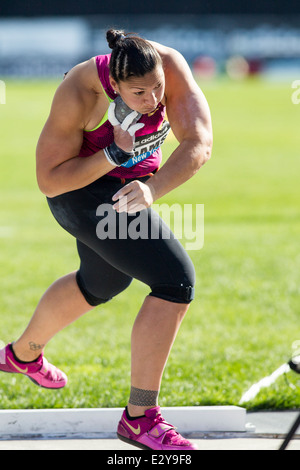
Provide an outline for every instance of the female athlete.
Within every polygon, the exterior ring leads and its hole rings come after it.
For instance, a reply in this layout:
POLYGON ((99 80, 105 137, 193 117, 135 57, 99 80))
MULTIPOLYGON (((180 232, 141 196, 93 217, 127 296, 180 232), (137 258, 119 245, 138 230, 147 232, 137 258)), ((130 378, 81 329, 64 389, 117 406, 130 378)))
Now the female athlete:
POLYGON ((62 227, 76 238, 80 264, 78 271, 68 274, 51 285, 41 299, 28 326, 20 338, 0 351, 0 371, 25 374, 39 386, 53 389, 65 387, 67 376, 44 358, 43 352, 46 345, 55 334, 88 311, 110 300, 129 286, 134 277, 149 286, 150 292, 141 307, 133 327, 131 342, 131 390, 127 406, 119 422, 117 433, 120 439, 142 448, 160 450, 195 450, 195 445, 182 437, 161 415, 158 398, 164 368, 177 332, 193 298, 195 275, 193 264, 182 246, 151 208, 152 203, 191 178, 211 156, 212 131, 209 107, 184 58, 175 50, 122 31, 108 30, 106 39, 113 52, 92 58, 69 71, 55 93, 49 117, 42 131, 37 147, 36 158, 37 178, 40 189, 46 196, 51 212, 62 227), (159 235, 152 238, 150 229, 144 237, 120 236, 121 220, 129 226, 142 213, 159 235), (103 204, 111 208, 110 215, 116 225, 117 236, 100 237, 96 227, 104 216, 98 208, 103 204), (161 145, 171 126, 179 145, 158 172, 161 161, 161 145), (163 121, 166 110, 169 122, 163 121))

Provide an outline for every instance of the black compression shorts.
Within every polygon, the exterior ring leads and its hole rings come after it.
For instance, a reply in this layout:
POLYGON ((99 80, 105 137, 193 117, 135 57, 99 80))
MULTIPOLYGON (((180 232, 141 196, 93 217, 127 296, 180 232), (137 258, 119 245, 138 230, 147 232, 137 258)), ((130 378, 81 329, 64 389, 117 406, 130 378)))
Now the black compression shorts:
MULTIPOLYGON (((150 295, 169 301, 179 303, 190 303, 194 295, 195 271, 191 260, 182 246, 156 212, 149 208, 136 214, 118 213, 112 209, 112 196, 124 185, 133 180, 122 180, 114 177, 104 176, 84 188, 66 193, 53 198, 47 198, 49 206, 57 222, 67 231, 76 238, 78 252, 80 259, 80 266, 76 277, 79 288, 89 304, 95 306, 108 301, 129 286, 133 278, 137 279, 148 285, 151 290, 150 295), (149 231, 148 236, 140 238, 120 235, 119 227, 121 223, 124 229, 124 219, 128 226, 135 223, 141 214, 149 220, 149 231), (97 231, 98 224, 107 220, 110 212, 117 229, 112 236, 99 238, 97 231), (110 207, 111 211, 99 215, 99 207, 110 207)), ((149 177, 139 178, 144 183, 149 177)))

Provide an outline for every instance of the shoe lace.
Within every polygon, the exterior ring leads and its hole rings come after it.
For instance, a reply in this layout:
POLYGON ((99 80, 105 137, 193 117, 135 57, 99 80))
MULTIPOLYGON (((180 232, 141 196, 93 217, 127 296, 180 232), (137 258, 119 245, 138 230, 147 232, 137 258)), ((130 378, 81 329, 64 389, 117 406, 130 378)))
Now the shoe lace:
POLYGON ((161 414, 159 414, 154 418, 153 423, 153 427, 157 424, 164 424, 172 427, 172 429, 167 430, 165 434, 163 442, 165 444, 182 445, 186 445, 190 442, 186 440, 175 430, 174 426, 169 423, 163 418, 161 414))
POLYGON ((45 377, 47 379, 54 381, 59 381, 62 377, 62 372, 53 365, 51 364, 44 358, 43 364, 43 368, 46 370, 47 370, 45 377))

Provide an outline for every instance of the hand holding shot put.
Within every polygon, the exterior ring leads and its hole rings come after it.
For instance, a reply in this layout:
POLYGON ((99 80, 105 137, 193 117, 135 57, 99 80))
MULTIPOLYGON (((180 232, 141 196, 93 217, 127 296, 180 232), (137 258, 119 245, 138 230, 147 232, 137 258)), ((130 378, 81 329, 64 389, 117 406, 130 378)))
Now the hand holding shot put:
MULTIPOLYGON (((108 111, 108 119, 114 127, 114 142, 117 147, 127 154, 129 159, 133 155, 133 151, 135 139, 135 132, 143 128, 145 124, 137 122, 141 115, 140 113, 132 110, 125 104, 120 96, 118 96, 115 101, 110 104, 108 111)), ((112 201, 119 201, 112 207, 118 212, 122 212, 135 213, 151 206, 154 200, 150 186, 137 180, 129 183, 121 189, 112 197, 112 201)), ((116 164, 116 159, 112 161, 116 164)), ((123 159, 127 158, 125 154, 123 159)))
POLYGON ((134 138, 136 132, 144 127, 145 124, 141 123, 136 123, 138 119, 141 115, 135 111, 131 110, 123 101, 119 95, 115 101, 110 104, 108 111, 108 119, 114 129, 114 142, 109 146, 104 149, 105 155, 108 161, 115 166, 119 166, 125 163, 134 156, 133 148, 135 139, 134 138))

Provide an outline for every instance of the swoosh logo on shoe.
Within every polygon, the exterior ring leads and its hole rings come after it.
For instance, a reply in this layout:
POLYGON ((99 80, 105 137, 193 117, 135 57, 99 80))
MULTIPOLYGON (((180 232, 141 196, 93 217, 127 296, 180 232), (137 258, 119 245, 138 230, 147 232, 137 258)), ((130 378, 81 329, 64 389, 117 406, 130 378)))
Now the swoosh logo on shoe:
POLYGON ((22 373, 26 374, 28 371, 28 367, 24 369, 22 369, 15 364, 10 358, 9 356, 8 358, 7 358, 14 368, 21 373, 22 373))
POLYGON ((139 424, 138 427, 139 428, 134 428, 133 426, 131 426, 123 417, 124 421, 131 431, 136 435, 140 434, 141 429, 139 424))
MULTIPOLYGON (((164 432, 167 432, 169 430, 174 429, 176 428, 169 426, 171 425, 160 425, 160 430, 164 432)), ((160 433, 158 429, 156 428, 154 429, 153 430, 153 434, 158 437, 160 436, 160 433)))

